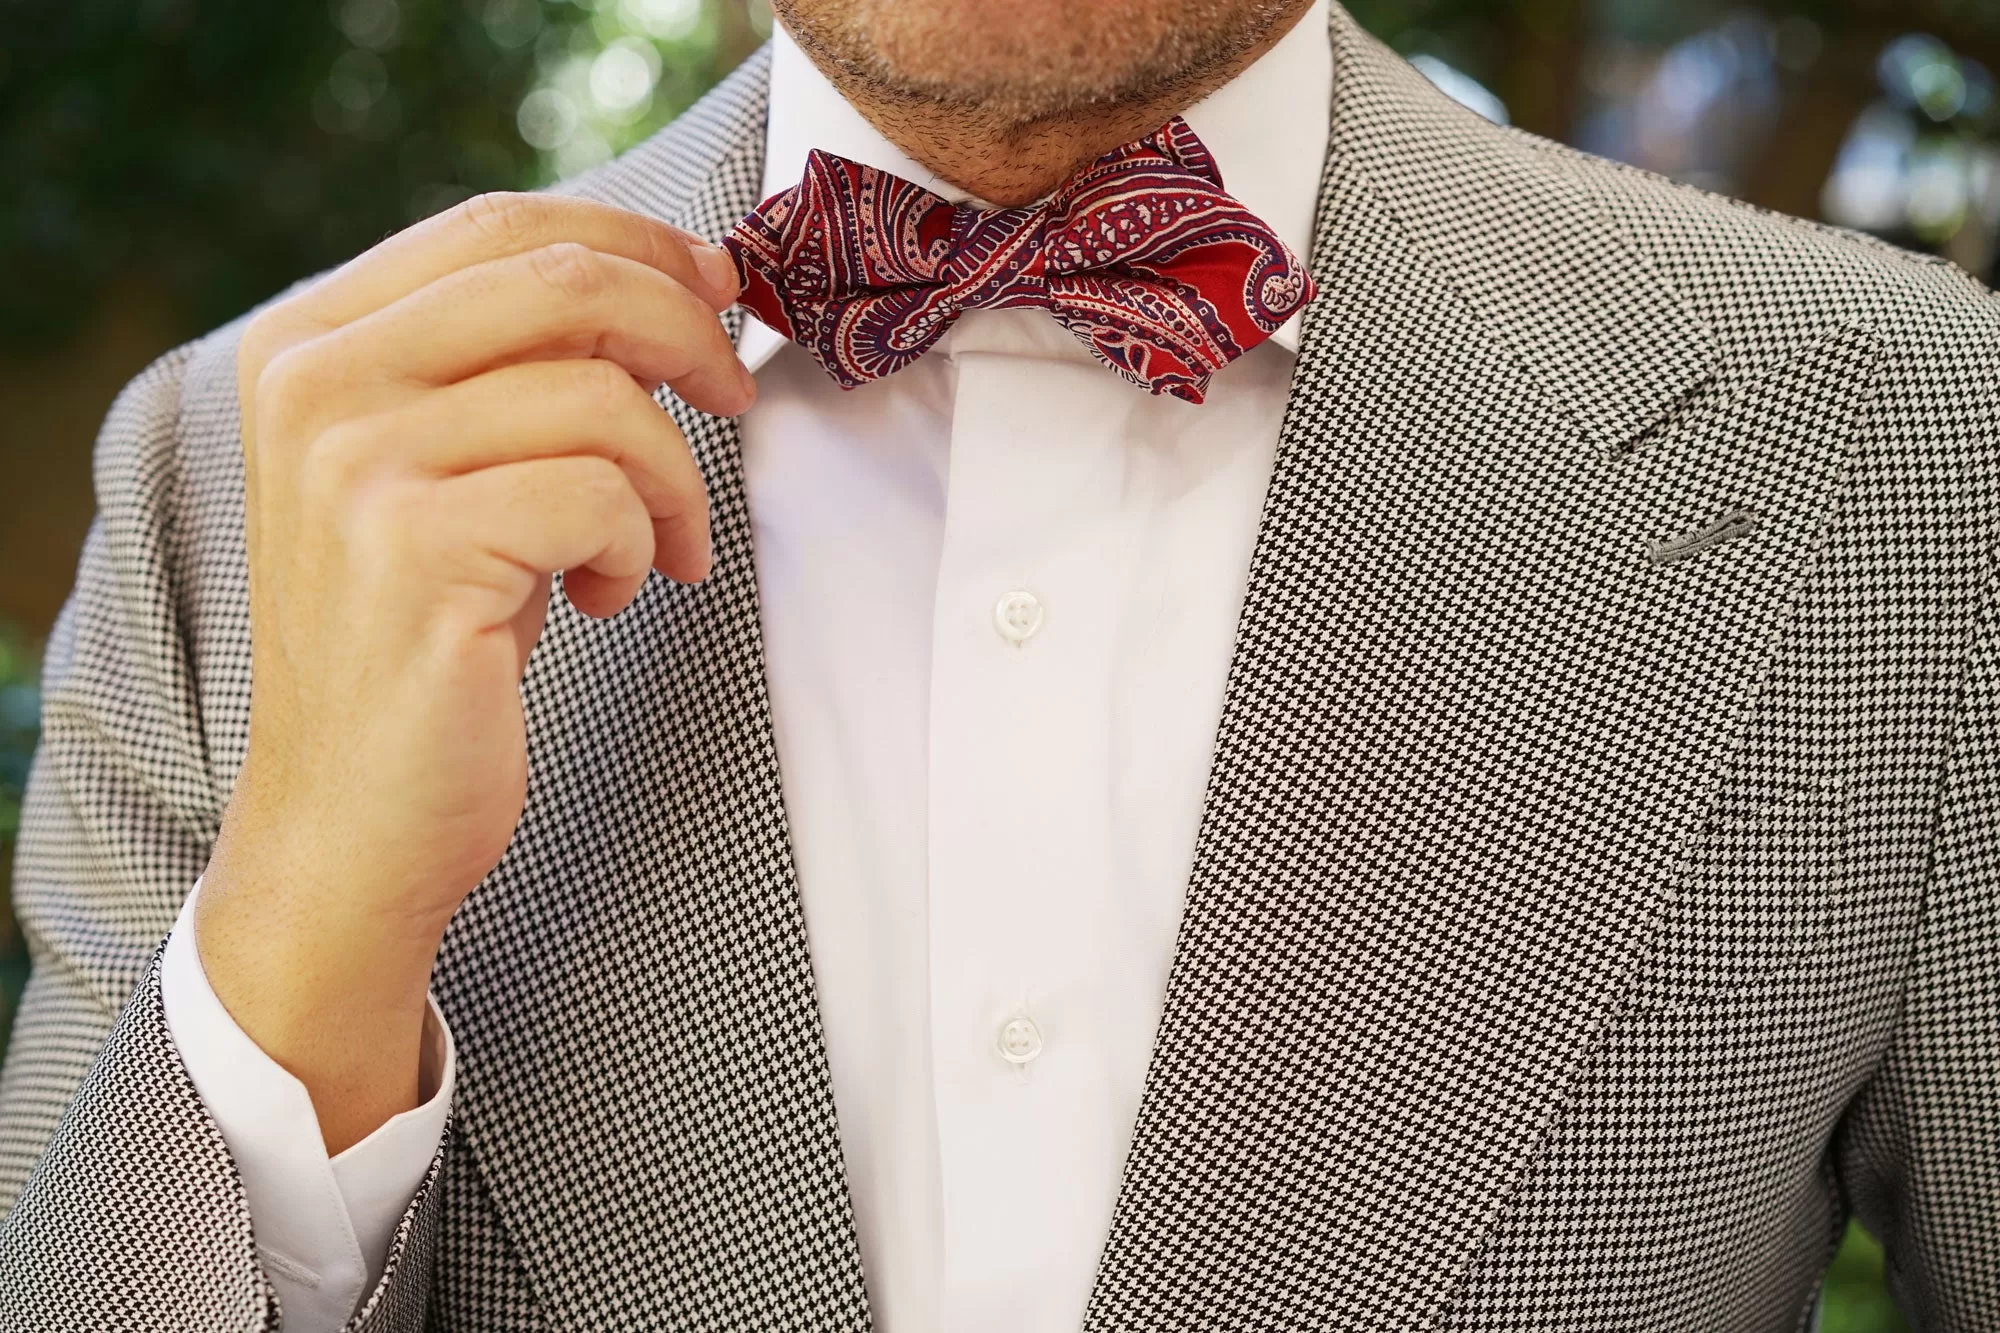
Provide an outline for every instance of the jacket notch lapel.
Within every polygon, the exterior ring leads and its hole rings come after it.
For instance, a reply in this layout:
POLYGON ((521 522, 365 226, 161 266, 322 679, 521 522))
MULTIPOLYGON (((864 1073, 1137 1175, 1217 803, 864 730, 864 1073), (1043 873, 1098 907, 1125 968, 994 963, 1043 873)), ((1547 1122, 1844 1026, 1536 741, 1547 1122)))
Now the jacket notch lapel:
POLYGON ((1461 300, 1485 322, 1522 372, 1538 377, 1585 438, 1605 456, 1615 456, 1664 420, 1680 402, 1710 379, 1719 355, 1712 330, 1593 202, 1572 171, 1573 149, 1524 135, 1492 132, 1475 113, 1440 95, 1420 73, 1373 41, 1336 3, 1332 23, 1336 66, 1330 156, 1370 182, 1406 236, 1448 279, 1461 300))

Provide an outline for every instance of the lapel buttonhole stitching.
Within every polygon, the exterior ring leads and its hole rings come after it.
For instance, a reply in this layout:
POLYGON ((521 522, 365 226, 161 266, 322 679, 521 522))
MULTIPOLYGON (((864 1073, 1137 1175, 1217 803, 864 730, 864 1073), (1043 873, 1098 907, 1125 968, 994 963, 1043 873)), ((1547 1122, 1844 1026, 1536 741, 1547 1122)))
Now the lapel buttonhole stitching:
POLYGON ((1756 516, 1739 509, 1732 511, 1696 532, 1654 543, 1648 550, 1648 558, 1653 564, 1662 565, 1686 559, 1719 545, 1755 532, 1759 526, 1756 516))

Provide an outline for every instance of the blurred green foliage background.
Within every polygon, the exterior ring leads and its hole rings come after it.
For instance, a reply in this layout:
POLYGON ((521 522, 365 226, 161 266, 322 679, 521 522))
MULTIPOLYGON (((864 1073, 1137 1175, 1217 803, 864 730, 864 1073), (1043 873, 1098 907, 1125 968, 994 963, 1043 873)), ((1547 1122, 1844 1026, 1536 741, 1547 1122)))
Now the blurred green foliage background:
MULTIPOLYGON (((761 0, 76 0, 61 5, 0 3, 0 406, 0 1043, 25 970, 25 949, 3 905, 20 792, 36 731, 36 653, 64 597, 91 512, 90 441, 115 389, 156 354, 475 191, 540 184, 597 164, 661 126, 765 39, 771 20, 761 0)), ((1541 133, 1770 206, 1938 250, 1990 280, 2000 223, 2000 109, 1991 71, 2000 67, 2000 0, 1349 0, 1353 13, 1468 104, 1541 133)), ((1880 1286, 1881 1254, 1857 1230, 1830 1277, 1825 1333, 1888 1333, 1902 1327, 1880 1286)))

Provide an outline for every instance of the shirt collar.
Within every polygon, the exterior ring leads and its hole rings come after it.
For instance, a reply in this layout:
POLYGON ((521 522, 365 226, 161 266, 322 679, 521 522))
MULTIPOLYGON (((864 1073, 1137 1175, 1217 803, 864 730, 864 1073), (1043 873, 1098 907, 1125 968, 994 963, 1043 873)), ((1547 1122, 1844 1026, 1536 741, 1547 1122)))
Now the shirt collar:
MULTIPOLYGON (((1333 73, 1327 0, 1317 0, 1277 44, 1235 78, 1181 113, 1213 157, 1228 191, 1271 228, 1294 253, 1309 260, 1325 148, 1333 73)), ((774 29, 762 198, 798 183, 809 151, 816 148, 904 177, 955 203, 984 203, 912 160, 848 104, 779 24, 774 29)), ((786 340, 748 314, 738 344, 739 356, 754 373, 786 340)), ((1270 339, 1296 354, 1302 315, 1295 313, 1270 339)))

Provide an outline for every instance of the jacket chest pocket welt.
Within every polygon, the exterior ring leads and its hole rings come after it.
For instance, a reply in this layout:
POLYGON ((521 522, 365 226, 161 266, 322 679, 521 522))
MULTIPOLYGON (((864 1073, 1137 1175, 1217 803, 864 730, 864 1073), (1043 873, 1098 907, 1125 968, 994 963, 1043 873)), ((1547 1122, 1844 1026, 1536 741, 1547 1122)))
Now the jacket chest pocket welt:
POLYGON ((1826 941, 1833 905, 1844 889, 1848 870, 1849 806, 1844 785, 1830 779, 1726 793, 1707 821, 1693 832, 1675 868, 1654 945, 1642 963, 1628 1003, 1639 1009, 1684 1008, 1714 1003, 1783 971, 1826 941))

